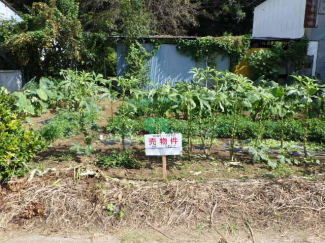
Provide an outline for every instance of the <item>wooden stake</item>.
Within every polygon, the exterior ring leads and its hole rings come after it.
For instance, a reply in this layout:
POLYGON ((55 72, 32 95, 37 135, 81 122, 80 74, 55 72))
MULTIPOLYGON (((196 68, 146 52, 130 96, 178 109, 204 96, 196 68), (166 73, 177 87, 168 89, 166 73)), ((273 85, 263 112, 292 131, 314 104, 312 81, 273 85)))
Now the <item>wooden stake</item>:
POLYGON ((166 156, 162 156, 162 158, 163 166, 162 164, 163 170, 163 179, 166 180, 167 180, 167 157, 166 156))
MULTIPOLYGON (((162 156, 162 161, 163 165, 162 163, 163 171, 163 179, 166 180, 167 180, 167 158, 166 156, 162 156)), ((165 134, 165 132, 162 132, 162 134, 165 134)))

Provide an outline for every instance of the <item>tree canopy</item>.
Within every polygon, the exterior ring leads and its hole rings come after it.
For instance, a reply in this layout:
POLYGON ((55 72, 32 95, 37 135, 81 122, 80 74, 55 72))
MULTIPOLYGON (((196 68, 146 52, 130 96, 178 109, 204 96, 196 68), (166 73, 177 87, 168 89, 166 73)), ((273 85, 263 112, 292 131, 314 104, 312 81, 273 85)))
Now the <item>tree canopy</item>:
POLYGON ((250 0, 82 0, 45 0, 41 1, 23 0, 8 0, 8 2, 20 12, 24 22, 13 25, 7 21, 0 26, 0 57, 1 61, 0 68, 6 68, 6 63, 10 63, 11 67, 23 69, 28 79, 37 76, 47 75, 54 76, 58 75, 60 69, 77 68, 99 72, 110 76, 115 75, 115 48, 113 36, 122 36, 129 38, 153 35, 171 35, 216 36, 249 34, 252 27, 252 10, 249 6, 250 0))

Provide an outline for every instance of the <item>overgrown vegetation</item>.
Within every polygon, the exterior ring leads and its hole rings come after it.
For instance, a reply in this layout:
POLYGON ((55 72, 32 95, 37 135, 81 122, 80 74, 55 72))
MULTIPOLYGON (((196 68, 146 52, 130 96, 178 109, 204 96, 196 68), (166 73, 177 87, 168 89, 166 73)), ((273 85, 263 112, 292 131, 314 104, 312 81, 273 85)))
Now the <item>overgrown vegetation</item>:
POLYGON ((278 42, 272 43, 271 48, 267 49, 263 49, 256 51, 252 52, 251 55, 247 58, 249 67, 252 68, 253 74, 252 78, 255 80, 262 76, 266 79, 271 80, 278 80, 278 76, 282 68, 287 73, 291 74, 291 73, 300 71, 306 67, 306 55, 308 47, 309 41, 307 37, 304 37, 299 40, 289 41, 288 43, 284 42, 278 42), (292 67, 289 71, 286 66, 292 67))
POLYGON ((229 55, 231 62, 231 67, 233 68, 246 56, 246 52, 250 45, 250 35, 245 36, 240 36, 232 37, 234 36, 216 37, 218 38, 210 37, 206 37, 198 38, 194 40, 190 40, 182 39, 178 40, 177 47, 180 52, 185 54, 191 57, 196 61, 204 61, 207 66, 214 68, 216 62, 215 60, 217 55, 229 55))

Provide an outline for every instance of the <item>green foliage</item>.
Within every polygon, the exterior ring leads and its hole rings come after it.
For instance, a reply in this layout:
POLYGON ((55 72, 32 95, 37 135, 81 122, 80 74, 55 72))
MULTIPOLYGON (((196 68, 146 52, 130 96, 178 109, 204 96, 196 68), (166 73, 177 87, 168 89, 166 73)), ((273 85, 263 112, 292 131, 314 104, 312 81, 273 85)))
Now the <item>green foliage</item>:
MULTIPOLYGON (((153 111, 152 106, 153 108, 153 105, 152 100, 148 99, 144 99, 138 100, 134 99, 130 99, 129 101, 132 105, 136 107, 136 110, 134 114, 137 117, 148 116, 152 115, 153 111)), ((129 108, 132 109, 131 112, 135 110, 133 108, 129 108)))
POLYGON ((277 80, 277 76, 278 76, 281 65, 282 59, 281 54, 280 56, 278 52, 276 52, 271 49, 262 49, 252 53, 248 58, 249 67, 252 68, 253 72, 253 77, 251 77, 255 80, 262 76, 269 80, 277 80))
POLYGON ((41 136, 45 138, 46 141, 50 142, 54 141, 58 139, 67 138, 77 133, 78 127, 78 115, 74 113, 68 112, 64 112, 60 113, 43 126, 40 131, 41 136))
POLYGON ((148 118, 144 120, 144 129, 147 133, 152 134, 158 134, 163 132, 168 133, 170 133, 169 122, 170 121, 166 119, 161 117, 159 118, 148 118))
POLYGON ((141 167, 141 163, 135 158, 131 151, 127 150, 123 151, 116 151, 113 153, 107 156, 99 156, 96 161, 96 165, 100 167, 102 167, 106 169, 111 168, 121 168, 121 167, 129 169, 138 169, 141 167))
POLYGON ((63 76, 64 80, 59 83, 58 88, 60 92, 62 92, 63 97, 62 101, 66 104, 67 108, 73 111, 80 107, 85 106, 85 108, 89 110, 96 107, 96 103, 99 99, 98 92, 108 92, 108 90, 100 85, 104 85, 108 82, 103 77, 103 75, 99 74, 91 73, 68 70, 62 70, 61 75, 63 76))
POLYGON ((125 0, 121 0, 121 10, 120 14, 122 23, 121 22, 121 27, 122 35, 128 38, 130 38, 148 36, 150 31, 149 25, 150 21, 149 17, 150 17, 148 13, 144 7, 144 4, 142 0, 135 0, 131 1, 125 0))
POLYGON ((304 69, 306 64, 305 60, 308 48, 309 41, 307 37, 305 35, 301 40, 297 41, 291 41, 288 43, 288 47, 286 51, 284 53, 284 59, 289 60, 293 63, 294 69, 294 71, 298 71, 304 69))
POLYGON ((288 95, 289 96, 296 100, 295 107, 296 111, 300 112, 302 116, 301 121, 303 128, 304 149, 305 157, 306 159, 308 156, 307 150, 308 134, 310 129, 307 120, 318 114, 315 114, 314 109, 320 109, 322 99, 317 93, 321 88, 319 84, 312 79, 308 77, 304 76, 291 76, 299 82, 297 84, 289 88, 288 95))
POLYGON ((62 94, 57 89, 56 83, 48 79, 43 77, 39 82, 35 82, 35 80, 31 80, 30 82, 25 85, 22 92, 15 92, 14 94, 17 99, 17 105, 20 111, 24 112, 31 115, 35 115, 39 116, 43 112, 47 110, 49 106, 54 104, 62 98, 62 94))
POLYGON ((250 44, 250 36, 238 36, 234 37, 230 36, 225 36, 223 37, 204 37, 198 38, 194 40, 190 40, 182 39, 178 40, 177 47, 180 52, 191 57, 196 61, 200 61, 207 60, 210 67, 215 67, 215 59, 218 54, 222 54, 230 56, 231 61, 231 67, 234 68, 245 56, 250 44))
POLYGON ((83 34, 82 38, 83 46, 80 51, 81 57, 80 70, 83 70, 91 72, 100 73, 105 77, 109 76, 111 77, 116 75, 116 63, 117 59, 116 46, 116 40, 110 37, 108 33, 98 33, 88 32, 83 34))
POLYGON ((39 77, 43 75, 53 75, 58 76, 58 71, 62 69, 71 68, 80 60, 80 47, 81 25, 77 18, 78 14, 78 4, 73 0, 60 0, 56 1, 49 1, 48 3, 38 2, 34 2, 32 7, 29 9, 29 13, 22 15, 24 22, 19 24, 14 33, 10 35, 6 35, 3 47, 5 53, 14 60, 16 64, 25 67, 27 74, 39 77))
POLYGON ((27 164, 32 158, 32 157, 44 147, 44 143, 40 136, 31 129, 27 130, 23 128, 22 124, 24 119, 15 105, 15 98, 9 95, 4 88, 1 88, 0 93, 0 182, 4 181, 16 176, 22 176, 29 169, 27 164))
POLYGON ((120 219, 124 217, 124 214, 123 209, 118 206, 114 206, 113 204, 108 204, 106 207, 107 212, 106 213, 107 216, 114 216, 116 218, 120 219))
POLYGON ((293 65, 294 71, 298 71, 302 70, 305 66, 305 60, 307 52, 309 40, 305 36, 301 39, 296 41, 291 41, 288 43, 279 43, 281 42, 274 43, 270 49, 262 49, 254 52, 247 58, 249 65, 252 69, 254 73, 252 77, 255 80, 263 76, 269 80, 277 80, 279 72, 284 61, 290 61, 293 65))
POLYGON ((137 129, 138 127, 138 123, 134 120, 126 116, 115 116, 109 120, 105 128, 106 132, 108 132, 116 134, 122 136, 129 136, 133 134, 137 129))
POLYGON ((139 80, 140 82, 139 84, 143 87, 144 87, 148 84, 149 80, 148 73, 149 69, 148 62, 153 55, 154 57, 154 55, 159 48, 158 44, 154 46, 153 50, 149 51, 147 51, 143 45, 137 41, 133 40, 132 42, 124 42, 127 44, 128 50, 125 59, 127 65, 125 71, 124 69, 124 74, 126 78, 130 78, 133 77, 139 80))

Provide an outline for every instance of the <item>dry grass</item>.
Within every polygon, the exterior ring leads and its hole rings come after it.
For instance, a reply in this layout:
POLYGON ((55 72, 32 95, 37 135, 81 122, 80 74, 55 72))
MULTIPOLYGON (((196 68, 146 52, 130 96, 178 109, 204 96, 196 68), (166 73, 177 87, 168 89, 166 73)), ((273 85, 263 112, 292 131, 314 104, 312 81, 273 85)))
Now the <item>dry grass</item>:
POLYGON ((31 182, 17 181, 0 190, 0 228, 7 228, 14 224, 30 227, 45 225, 54 229, 85 228, 106 228, 128 226, 141 228, 150 227, 157 229, 161 227, 183 226, 190 227, 223 227, 229 231, 235 226, 244 228, 247 224, 256 229, 265 229, 276 227, 314 229, 322 229, 325 225, 325 184, 321 182, 289 179, 272 181, 268 180, 254 180, 242 181, 238 180, 216 181, 197 183, 175 181, 168 183, 159 182, 119 181, 112 180, 107 182, 92 178, 75 181, 70 177, 57 181, 58 175, 52 175, 42 179, 36 178, 31 182), (119 206, 119 209, 114 211, 113 215, 108 215, 107 205, 119 206), (124 211, 123 219, 117 216, 118 211, 124 211))

